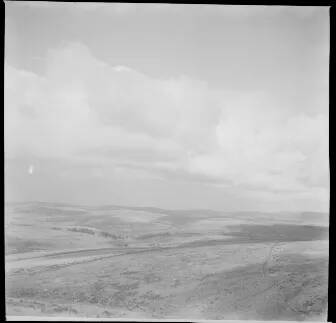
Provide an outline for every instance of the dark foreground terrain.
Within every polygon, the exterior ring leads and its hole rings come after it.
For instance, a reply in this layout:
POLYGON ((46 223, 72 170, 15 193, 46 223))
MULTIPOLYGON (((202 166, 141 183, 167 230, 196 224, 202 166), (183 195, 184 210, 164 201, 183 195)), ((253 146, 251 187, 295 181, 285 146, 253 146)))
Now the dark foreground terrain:
POLYGON ((18 203, 6 205, 6 299, 7 315, 55 316, 174 319, 208 319, 295 320, 326 321, 328 274, 328 215, 320 213, 223 213, 206 210, 191 210, 185 211, 113 206, 93 207, 44 203, 18 203))

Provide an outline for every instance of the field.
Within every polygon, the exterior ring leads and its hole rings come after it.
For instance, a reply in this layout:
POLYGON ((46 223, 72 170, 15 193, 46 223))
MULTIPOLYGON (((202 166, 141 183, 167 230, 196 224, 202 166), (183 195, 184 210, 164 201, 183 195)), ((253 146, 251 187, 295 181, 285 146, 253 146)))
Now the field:
POLYGON ((7 204, 5 212, 6 284, 6 315, 16 315, 166 319, 202 319, 297 320, 326 321, 328 277, 328 214, 318 213, 269 213, 247 212, 228 213, 205 210, 167 210, 155 208, 110 206, 95 207, 34 202, 7 204))

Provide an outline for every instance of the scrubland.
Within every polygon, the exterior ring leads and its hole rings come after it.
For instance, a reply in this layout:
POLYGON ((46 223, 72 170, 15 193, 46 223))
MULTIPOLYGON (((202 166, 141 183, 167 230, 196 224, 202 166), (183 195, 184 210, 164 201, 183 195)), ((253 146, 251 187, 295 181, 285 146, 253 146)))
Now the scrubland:
POLYGON ((320 321, 326 319, 328 276, 328 214, 318 213, 299 213, 219 212, 207 210, 167 210, 155 208, 110 206, 95 207, 35 202, 37 203, 7 203, 5 213, 6 283, 6 307, 7 315, 94 317, 157 319, 201 319, 296 320, 320 321))

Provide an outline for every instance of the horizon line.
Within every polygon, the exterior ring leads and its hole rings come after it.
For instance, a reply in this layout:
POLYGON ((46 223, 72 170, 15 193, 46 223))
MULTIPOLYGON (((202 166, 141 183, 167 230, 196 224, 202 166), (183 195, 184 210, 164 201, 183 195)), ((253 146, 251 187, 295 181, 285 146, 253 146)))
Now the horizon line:
POLYGON ((270 213, 274 214, 287 213, 315 213, 330 214, 330 210, 326 211, 316 210, 310 210, 286 211, 282 210, 278 211, 271 211, 251 210, 247 211, 241 210, 224 210, 205 208, 168 208, 155 206, 143 205, 142 206, 138 205, 111 204, 104 203, 100 204, 95 203, 93 204, 85 204, 79 203, 61 202, 49 201, 33 200, 29 200, 13 201, 15 200, 7 201, 3 204, 22 204, 26 203, 47 204, 51 204, 71 206, 92 207, 113 207, 126 208, 141 209, 139 208, 146 209, 153 209, 169 211, 208 211, 221 213, 270 213))

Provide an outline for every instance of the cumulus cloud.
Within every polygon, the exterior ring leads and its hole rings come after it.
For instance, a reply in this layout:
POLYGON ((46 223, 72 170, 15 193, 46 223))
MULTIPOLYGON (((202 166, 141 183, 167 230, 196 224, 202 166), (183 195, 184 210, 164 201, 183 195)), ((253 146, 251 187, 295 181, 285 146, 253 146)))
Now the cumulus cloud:
POLYGON ((78 43, 49 51, 44 75, 39 75, 5 64, 5 154, 8 159, 27 155, 39 158, 51 158, 92 163, 92 175, 101 178, 112 167, 121 174, 138 173, 142 176, 157 176, 169 179, 174 177, 189 181, 195 180, 212 185, 222 185, 251 190, 260 190, 272 192, 311 192, 313 188, 328 189, 328 116, 324 114, 304 114, 276 106, 270 93, 227 92, 209 87, 207 83, 184 76, 174 79, 156 79, 125 66, 112 66, 94 57, 88 48, 78 43))

